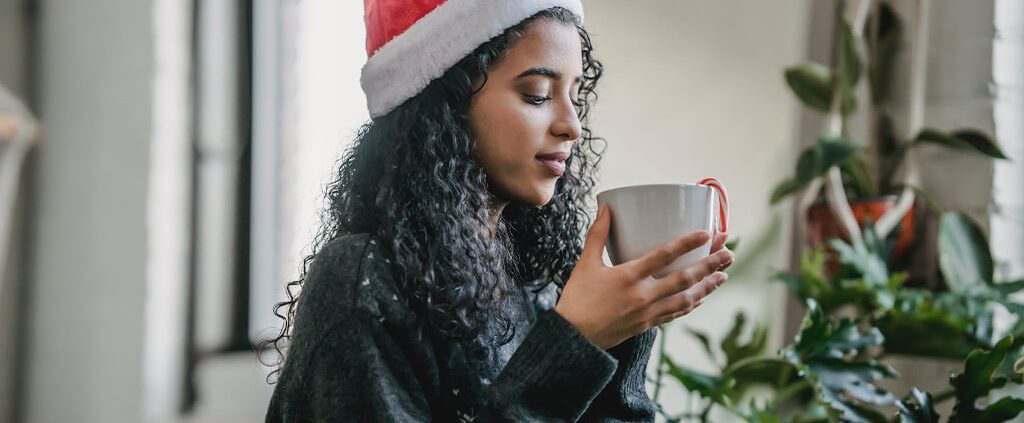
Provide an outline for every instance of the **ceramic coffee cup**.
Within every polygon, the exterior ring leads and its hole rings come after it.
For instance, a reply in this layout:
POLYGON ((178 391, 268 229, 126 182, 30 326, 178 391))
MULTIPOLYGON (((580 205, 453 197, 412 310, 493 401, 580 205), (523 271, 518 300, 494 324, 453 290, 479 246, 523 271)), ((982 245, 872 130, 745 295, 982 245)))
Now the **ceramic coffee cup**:
MULTIPOLYGON (((714 234, 715 229, 726 233, 728 225, 728 200, 724 185, 712 178, 707 178, 696 184, 659 184, 628 186, 603 191, 596 196, 598 204, 608 206, 613 214, 607 247, 609 258, 616 265, 641 257, 668 241, 679 238, 694 232, 704 230, 714 234)), ((709 255, 712 241, 678 258, 668 266, 653 274, 654 278, 660 278, 696 262, 709 255)))

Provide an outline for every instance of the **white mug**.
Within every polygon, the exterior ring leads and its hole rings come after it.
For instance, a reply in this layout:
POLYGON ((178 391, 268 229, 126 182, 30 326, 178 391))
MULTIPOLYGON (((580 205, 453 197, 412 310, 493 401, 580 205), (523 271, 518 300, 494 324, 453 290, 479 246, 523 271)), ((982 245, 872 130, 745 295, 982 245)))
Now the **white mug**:
MULTIPOLYGON (((642 257, 664 243, 701 230, 714 234, 716 223, 721 232, 726 232, 728 225, 728 201, 724 185, 712 178, 707 178, 696 184, 659 184, 628 186, 603 191, 597 195, 598 205, 607 205, 611 211, 612 219, 607 247, 610 260, 616 265, 642 257)), ((653 273, 654 278, 660 278, 686 267, 709 255, 713 239, 705 244, 679 257, 669 265, 653 273)))

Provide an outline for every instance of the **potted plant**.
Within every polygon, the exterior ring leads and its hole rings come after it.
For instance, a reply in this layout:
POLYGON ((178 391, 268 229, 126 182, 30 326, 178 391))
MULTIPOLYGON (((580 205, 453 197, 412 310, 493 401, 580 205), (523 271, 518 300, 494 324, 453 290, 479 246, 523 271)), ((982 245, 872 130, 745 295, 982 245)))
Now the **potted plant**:
MULTIPOLYGON (((1007 159, 995 141, 981 131, 968 128, 945 132, 922 126, 925 37, 920 28, 908 38, 911 49, 904 49, 903 25, 889 1, 859 1, 851 19, 841 17, 835 31, 836 54, 832 66, 808 63, 787 68, 786 82, 804 105, 826 114, 827 128, 813 145, 800 153, 794 174, 773 188, 772 204, 801 193, 797 226, 805 225, 810 248, 802 252, 797 270, 774 275, 807 307, 801 331, 775 354, 765 353, 767 328, 757 325, 749 332, 742 313, 716 346, 707 334, 689 331, 718 366, 717 371, 699 372, 666 355, 663 326, 653 397, 666 421, 709 421, 727 415, 751 422, 813 421, 992 422, 1009 420, 1024 411, 1024 399, 989 395, 1009 382, 1024 383, 1016 369, 1024 368, 1024 305, 1012 301, 1011 294, 1024 290, 1024 281, 996 281, 987 239, 979 225, 963 213, 942 211, 919 186, 913 150, 928 143, 995 159, 1007 159), (900 390, 902 397, 881 387, 879 381, 900 379, 893 364, 896 355, 960 364, 946 385, 900 390), (910 50, 909 117, 901 124, 894 119, 891 84, 898 52, 910 50), (911 254, 935 254, 941 284, 923 286, 912 284, 905 258, 911 254), (701 406, 680 415, 668 413, 661 397, 663 384, 675 382, 701 399, 701 406), (854 143, 848 121, 858 106, 857 88, 867 80, 866 135, 864 143, 854 143), (925 224, 921 219, 937 219, 938 234, 935 249, 921 249, 917 238, 925 224), (998 309, 1017 319, 1010 327, 997 330, 993 324, 998 309), (940 416, 937 405, 950 409, 940 416)), ((927 19, 926 1, 914 0, 916 21, 927 19)))
POLYGON ((1024 399, 1009 397, 996 398, 992 391, 1004 387, 1010 380, 1018 384, 1024 381, 1014 366, 1007 366, 1024 343, 1021 338, 1008 335, 990 347, 972 350, 963 360, 963 366, 949 377, 949 388, 936 394, 914 387, 901 398, 879 386, 879 380, 899 377, 898 373, 885 363, 878 351, 886 339, 877 328, 871 326, 870 319, 832 319, 810 298, 806 304, 807 311, 800 333, 775 354, 765 353, 765 328, 757 325, 746 342, 739 340, 745 331, 745 320, 742 314, 737 315, 733 326, 718 347, 714 349, 706 334, 690 331, 702 344, 709 356, 720 368, 714 373, 700 372, 679 364, 669 356, 661 355, 654 399, 659 413, 669 422, 692 421, 708 422, 726 416, 749 422, 870 422, 935 423, 942 421, 936 405, 941 402, 953 400, 952 413, 943 421, 978 423, 1001 422, 1014 418, 1024 410, 1024 399), (693 411, 676 414, 667 411, 659 394, 663 381, 672 380, 700 399, 701 404, 693 411))
POLYGON ((703 400, 699 409, 676 416, 659 407, 667 421, 692 420, 711 421, 715 410, 752 422, 780 421, 939 422, 936 406, 952 400, 948 422, 1003 422, 1024 411, 1024 399, 991 397, 983 406, 977 401, 1012 380, 1016 385, 1024 382, 1014 367, 1020 368, 1024 335, 1024 305, 1011 301, 1010 294, 1024 289, 1024 280, 995 282, 989 245, 978 225, 960 212, 946 212, 941 219, 938 250, 940 267, 950 289, 941 292, 905 286, 906 272, 893 272, 885 263, 886 247, 876 236, 870 221, 862 234, 863 242, 848 243, 837 238, 828 241, 842 266, 836 273, 826 273, 825 262, 830 253, 822 246, 805 252, 798 272, 780 272, 776 275, 808 308, 799 334, 776 354, 765 354, 767 329, 759 324, 748 334, 745 316, 737 314, 733 326, 715 349, 707 334, 689 330, 720 369, 715 373, 700 372, 684 366, 665 353, 663 330, 653 398, 658 402, 662 384, 671 379, 703 400), (937 357, 963 362, 963 369, 949 378, 950 386, 934 394, 914 387, 902 399, 877 385, 880 380, 900 378, 887 360, 896 354, 937 357), (992 328, 994 309, 1000 306, 1019 319, 1013 326, 999 334, 992 328))
MULTIPOLYGON (((923 226, 922 220, 938 214, 942 210, 919 188, 917 167, 912 152, 923 144, 939 145, 969 154, 981 154, 994 159, 1007 159, 998 144, 982 131, 968 128, 947 132, 921 127, 926 38, 920 29, 911 38, 909 121, 904 129, 897 128, 892 115, 892 83, 897 55, 904 51, 903 23, 887 1, 860 1, 851 23, 844 18, 835 26, 836 58, 832 66, 815 63, 798 64, 785 70, 785 81, 802 104, 827 116, 828 127, 819 137, 816 144, 803 150, 798 157, 794 174, 776 185, 769 199, 773 205, 795 194, 804 193, 799 224, 806 228, 806 242, 812 246, 827 244, 826 240, 837 236, 851 242, 860 237, 864 220, 875 222, 876 236, 891 246, 886 261, 900 271, 906 268, 923 226), (851 114, 858 109, 857 86, 863 80, 867 81, 870 100, 867 105, 868 139, 862 144, 853 142, 848 124, 851 114), (824 195, 818 195, 822 187, 826 188, 824 195)), ((917 1, 919 19, 926 18, 925 2, 917 1)), ((826 267, 831 273, 839 265, 831 260, 826 267)))

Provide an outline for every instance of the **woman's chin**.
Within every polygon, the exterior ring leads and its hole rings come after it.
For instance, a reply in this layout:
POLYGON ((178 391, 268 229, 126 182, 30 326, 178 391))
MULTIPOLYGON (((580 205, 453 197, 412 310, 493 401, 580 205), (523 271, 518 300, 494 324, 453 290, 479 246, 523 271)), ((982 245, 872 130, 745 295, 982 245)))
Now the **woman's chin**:
POLYGON ((536 207, 542 207, 546 205, 553 199, 556 188, 557 179, 550 182, 546 181, 539 181, 531 186, 522 186, 518 189, 505 191, 507 195, 501 197, 511 201, 518 202, 525 205, 530 205, 536 207))
POLYGON ((554 183, 549 187, 545 186, 537 187, 539 188, 534 194, 529 202, 531 204, 537 207, 542 207, 546 205, 553 199, 554 193, 554 183))

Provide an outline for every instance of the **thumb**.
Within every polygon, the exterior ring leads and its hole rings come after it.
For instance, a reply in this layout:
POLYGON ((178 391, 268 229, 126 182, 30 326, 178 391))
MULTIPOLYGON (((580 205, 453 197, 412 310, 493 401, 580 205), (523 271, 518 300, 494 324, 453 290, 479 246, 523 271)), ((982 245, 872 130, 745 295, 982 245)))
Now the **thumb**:
POLYGON ((584 260, 595 261, 598 263, 603 263, 603 251, 607 242, 611 221, 611 210, 605 205, 600 205, 597 216, 594 222, 588 230, 587 236, 581 256, 584 260))

